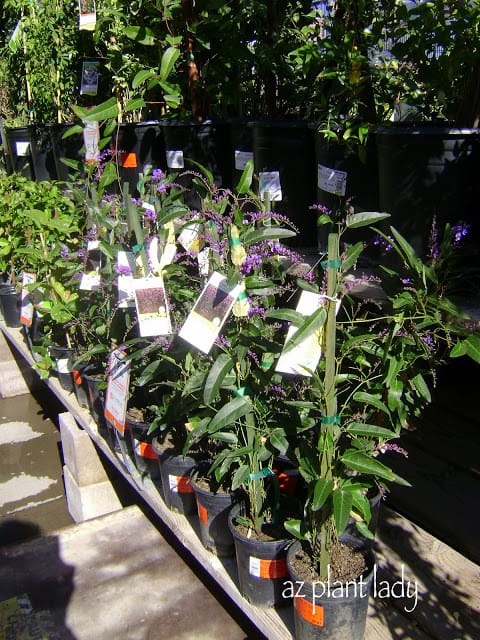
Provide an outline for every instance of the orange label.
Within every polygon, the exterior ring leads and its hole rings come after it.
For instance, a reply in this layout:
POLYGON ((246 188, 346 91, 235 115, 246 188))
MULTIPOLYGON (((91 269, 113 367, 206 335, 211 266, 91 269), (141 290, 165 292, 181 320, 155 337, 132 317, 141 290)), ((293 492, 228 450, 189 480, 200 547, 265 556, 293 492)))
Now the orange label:
POLYGON ((75 383, 75 384, 80 385, 82 384, 82 380, 81 376, 80 371, 76 370, 73 370, 73 379, 75 383))
POLYGON ((181 493, 193 493, 194 491, 192 486, 191 486, 189 477, 179 476, 177 478, 177 484, 178 492, 181 493))
POLYGON ((127 168, 136 168, 137 166, 137 158, 135 153, 133 152, 124 152, 126 153, 122 153, 122 167, 127 168))
POLYGON ((265 559, 261 559, 251 556, 249 563, 250 574, 260 578, 273 579, 282 578, 288 576, 288 570, 286 560, 285 558, 271 560, 265 559))
POLYGON ((312 624, 320 627, 324 627, 324 607, 307 601, 305 598, 298 596, 294 598, 294 605, 297 612, 303 619, 312 624))
POLYGON ((208 512, 206 508, 202 505, 198 504, 198 512, 200 521, 204 524, 207 524, 208 516, 208 512))
POLYGON ((143 442, 139 442, 138 452, 141 457, 154 460, 158 459, 158 455, 155 451, 153 447, 150 443, 143 442))
POLYGON ((107 408, 104 413, 107 420, 111 422, 118 432, 122 434, 124 433, 126 429, 126 425, 122 424, 107 408))

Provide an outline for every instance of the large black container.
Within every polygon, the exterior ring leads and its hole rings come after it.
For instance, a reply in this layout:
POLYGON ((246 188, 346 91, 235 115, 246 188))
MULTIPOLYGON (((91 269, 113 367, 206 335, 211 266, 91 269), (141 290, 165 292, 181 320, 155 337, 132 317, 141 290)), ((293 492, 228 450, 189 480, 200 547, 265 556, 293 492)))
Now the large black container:
POLYGON ((232 178, 232 184, 228 185, 233 189, 237 186, 242 175, 245 165, 248 160, 253 160, 253 129, 251 120, 242 118, 229 119, 230 141, 230 155, 232 178))
POLYGON ((72 161, 78 164, 81 176, 85 173, 82 169, 84 165, 85 157, 85 147, 82 133, 77 133, 64 137, 66 132, 72 128, 73 124, 56 124, 50 126, 50 133, 52 144, 57 177, 60 180, 65 182, 69 180, 70 175, 78 172, 63 161, 63 159, 72 161))
POLYGON ((57 376, 61 386, 65 391, 74 392, 73 365, 75 357, 75 353, 74 349, 65 346, 51 345, 49 349, 50 356, 56 360, 57 376))
MULTIPOLYGON (((198 163, 212 174, 215 185, 219 187, 230 187, 232 182, 232 167, 230 149, 229 126, 227 122, 222 120, 199 122, 167 120, 161 122, 165 145, 167 166, 169 171, 181 174, 185 171, 192 170, 198 172, 199 168, 193 163, 198 163)), ((198 196, 192 186, 193 176, 187 174, 179 177, 178 182, 187 190, 186 197, 187 203, 193 207, 199 206, 198 196)))
POLYGON ((167 449, 163 450, 154 439, 153 443, 154 448, 159 456, 159 462, 164 499, 167 506, 172 510, 185 515, 191 515, 197 513, 195 494, 190 481, 190 476, 193 470, 196 465, 196 461, 190 457, 175 454, 174 449, 167 449))
POLYGON ((12 171, 16 172, 36 181, 51 180, 57 178, 57 174, 52 142, 50 134, 50 129, 48 125, 33 125, 29 126, 6 128, 5 133, 7 141, 12 171))
POLYGON ((433 217, 436 216, 438 225, 442 228, 446 222, 454 223, 464 221, 472 224, 471 242, 477 243, 480 233, 480 227, 477 208, 480 191, 478 173, 480 166, 480 131, 476 129, 459 129, 422 124, 413 126, 395 125, 379 128, 376 133, 379 173, 379 201, 381 209, 393 215, 389 223, 399 229, 418 252, 424 253, 428 244, 433 217))
POLYGON ((20 297, 14 286, 2 283, 2 287, 0 287, 0 309, 1 315, 7 327, 16 328, 21 327, 20 317, 19 313, 20 309, 20 297))
MULTIPOLYGON (((326 140, 323 134, 315 130, 315 150, 317 177, 316 202, 328 208, 333 212, 342 207, 347 203, 357 212, 364 211, 379 211, 379 206, 377 153, 376 149, 375 136, 371 134, 365 149, 365 159, 360 159, 359 155, 340 144, 326 140)), ((347 232, 344 239, 350 243, 363 240, 367 242, 372 233, 367 227, 353 232, 347 232)), ((319 251, 324 254, 327 250, 328 226, 321 226, 318 231, 318 237, 319 251)))
POLYGON ((281 189, 281 200, 272 201, 273 210, 287 216, 298 229, 298 236, 287 241, 292 246, 312 247, 316 245, 316 215, 308 208, 316 202, 314 138, 312 129, 307 122, 297 121, 266 120, 253 122, 253 137, 255 173, 259 176, 259 191, 262 190, 262 175, 269 174, 278 178, 281 189))

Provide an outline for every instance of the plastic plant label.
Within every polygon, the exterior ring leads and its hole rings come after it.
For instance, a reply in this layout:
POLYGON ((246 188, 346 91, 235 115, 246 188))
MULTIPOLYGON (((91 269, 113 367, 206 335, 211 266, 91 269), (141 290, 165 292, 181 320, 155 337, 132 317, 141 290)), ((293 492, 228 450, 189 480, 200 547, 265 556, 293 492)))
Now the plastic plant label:
POLYGON ((209 352, 224 323, 229 315, 236 300, 242 289, 242 285, 238 284, 232 287, 227 286, 227 278, 215 271, 210 277, 180 331, 179 336, 204 353, 209 352))
POLYGON ((99 60, 91 60, 82 62, 82 71, 80 91, 80 95, 85 95, 96 96, 98 92, 99 70, 98 70, 100 62, 99 60))
POLYGON ((118 293, 118 305, 120 308, 135 307, 135 302, 134 296, 135 282, 134 275, 136 271, 135 258, 133 252, 119 251, 117 254, 117 264, 116 269, 118 273, 117 283, 118 293))
POLYGON ((204 244, 203 240, 199 238, 200 227, 200 223, 192 223, 194 224, 189 224, 183 227, 178 237, 178 242, 183 246, 185 250, 190 252, 196 254, 201 250, 204 244))
POLYGON ((34 307, 32 300, 32 296, 28 289, 28 285, 35 283, 36 279, 36 275, 32 273, 23 272, 22 277, 21 303, 20 314, 20 322, 28 327, 32 326, 34 307))
POLYGON ((83 136, 85 147, 85 163, 93 163, 97 161, 100 152, 99 149, 100 131, 98 122, 93 122, 91 123, 85 123, 83 131, 83 136))
POLYGON ((17 157, 26 157, 29 153, 30 143, 27 141, 16 141, 15 145, 17 157))
POLYGON ((324 608, 323 606, 308 602, 305 598, 297 596, 294 599, 294 606, 299 616, 311 624, 320 627, 324 627, 324 608))
POLYGON ((105 397, 105 417, 120 433, 124 433, 127 401, 128 397, 130 376, 130 369, 129 362, 125 361, 125 354, 119 350, 114 350, 110 356, 109 365, 107 387, 105 397))
POLYGON ((318 187, 322 190, 340 196, 345 196, 346 192, 347 176, 347 172, 333 169, 320 164, 318 164, 318 187))
POLYGON ((208 511, 203 505, 199 504, 198 505, 198 511, 199 519, 201 523, 206 525, 208 520, 208 511))
POLYGON ((199 275, 203 277, 207 277, 210 269, 210 265, 209 256, 210 249, 207 247, 198 252, 197 256, 199 271, 199 275))
POLYGON ((78 0, 79 12, 79 30, 94 31, 96 23, 96 11, 95 0, 78 0))
POLYGON ((168 478, 170 490, 175 493, 193 493, 194 491, 189 478, 185 476, 177 476, 169 474, 168 478))
POLYGON ((237 150, 235 150, 234 153, 235 170, 244 170, 249 160, 254 160, 254 156, 253 152, 237 150))
POLYGON ((134 445, 135 451, 139 457, 151 460, 158 460, 158 455, 151 444, 146 442, 134 440, 134 445))
POLYGON ((279 171, 259 172, 259 193, 263 201, 266 199, 266 194, 268 194, 270 201, 282 201, 282 192, 279 171))
POLYGON ((85 269, 80 280, 79 289, 83 290, 92 291, 96 289, 100 286, 100 278, 101 256, 100 245, 99 241, 89 241, 87 244, 87 254, 86 258, 85 269))
POLYGON ((184 168, 184 158, 182 150, 167 150, 166 153, 167 166, 172 169, 184 168))
POLYGON ((72 367, 70 358, 60 358, 56 360, 56 365, 58 373, 71 373, 72 371, 72 367))
MULTIPOLYGON (((321 356, 321 338, 322 330, 319 329, 296 345, 287 350, 284 349, 281 354, 276 366, 276 371, 282 373, 300 375, 310 377, 312 372, 316 369, 321 356)), ((326 301, 323 295, 303 290, 301 294, 296 309, 300 313, 306 317, 310 316, 313 313, 326 301)), ((290 341, 297 331, 297 327, 291 325, 288 330, 285 342, 285 346, 290 341)))
POLYGON ((141 337, 165 335, 172 333, 168 304, 165 292, 163 280, 160 276, 151 278, 140 278, 135 280, 135 287, 134 291, 139 327, 139 333, 141 337))
POLYGON ((289 575, 286 558, 274 559, 270 560, 257 558, 253 556, 249 556, 249 572, 252 576, 264 579, 276 579, 285 577, 289 575))

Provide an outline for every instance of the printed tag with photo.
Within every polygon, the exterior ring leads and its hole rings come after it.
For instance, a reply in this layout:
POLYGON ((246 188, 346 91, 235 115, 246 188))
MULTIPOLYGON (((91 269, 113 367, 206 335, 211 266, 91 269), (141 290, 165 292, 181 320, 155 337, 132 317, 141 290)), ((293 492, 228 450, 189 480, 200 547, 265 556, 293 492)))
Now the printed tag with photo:
POLYGON ((259 192, 262 200, 266 200, 266 194, 268 194, 270 201, 282 201, 282 192, 279 171, 259 172, 259 192))
POLYGON ((237 150, 234 151, 235 169, 237 170, 241 170, 245 169, 246 165, 247 165, 248 161, 253 160, 254 156, 253 152, 237 150))
POLYGON ((320 164, 318 164, 318 187, 322 190, 340 196, 345 196, 346 192, 347 176, 347 172, 333 169, 320 164))
POLYGON ((97 60, 87 60, 82 63, 82 71, 80 91, 80 95, 85 95, 96 96, 98 92, 99 72, 99 66, 100 62, 97 60))
POLYGON ((32 273, 23 272, 22 277, 21 303, 20 314, 20 322, 29 328, 32 325, 34 309, 31 292, 28 290, 28 286, 36 282, 36 275, 32 273))
POLYGON ((215 271, 210 277, 198 299, 180 331, 179 336, 203 352, 207 354, 210 350, 223 325, 228 317, 236 300, 242 289, 242 285, 238 284, 232 287, 227 286, 227 278, 215 271))
POLYGON ((91 291, 97 289, 100 285, 101 250, 99 241, 89 241, 87 244, 87 252, 85 269, 82 275, 79 287, 82 290, 86 290, 91 291))
POLYGON ((168 305, 163 280, 160 276, 152 278, 140 278, 135 280, 135 287, 134 291, 139 327, 139 333, 141 337, 167 335, 172 332, 168 305))
POLYGON ((129 390, 130 372, 130 362, 125 360, 125 354, 119 350, 114 350, 110 356, 109 363, 107 387, 105 395, 105 406, 104 410, 105 416, 121 434, 125 431, 125 426, 126 409, 129 390))
POLYGON ((98 122, 93 122, 91 123, 85 123, 83 131, 83 136, 85 148, 85 159, 86 163, 93 163, 97 161, 100 152, 99 148, 100 132, 98 122))
POLYGON ((135 284, 134 282, 136 270, 135 259, 133 252, 119 251, 117 254, 117 270, 118 276, 117 280, 118 298, 118 305, 120 308, 135 307, 135 299, 134 292, 135 284))
POLYGON ((96 11, 95 0, 78 0, 79 12, 79 30, 94 31, 96 23, 96 11))

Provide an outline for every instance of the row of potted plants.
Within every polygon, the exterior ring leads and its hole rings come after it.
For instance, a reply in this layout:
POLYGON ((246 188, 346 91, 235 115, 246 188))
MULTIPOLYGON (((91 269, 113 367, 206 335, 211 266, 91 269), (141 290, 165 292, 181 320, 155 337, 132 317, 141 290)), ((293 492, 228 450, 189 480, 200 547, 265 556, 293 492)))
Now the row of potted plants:
MULTIPOLYGON (((457 268, 465 227, 433 228, 428 257, 420 258, 394 226, 385 231, 388 213, 333 211, 313 203, 310 214, 329 231, 327 256, 304 256, 292 247, 295 225, 252 191, 253 165, 248 162, 235 191, 217 187, 207 169, 166 176, 160 169, 140 178, 137 197, 107 193, 101 180, 72 183, 68 192, 51 183, 36 183, 17 175, 1 177, 0 258, 6 286, 22 283, 20 317, 40 376, 58 376, 67 389, 80 391, 82 378, 89 381, 89 396, 76 396, 88 405, 100 431, 124 459, 140 461, 142 473, 152 473, 169 507, 189 513, 192 507, 192 485, 200 495, 218 494, 223 500, 212 525, 201 496, 197 505, 200 522, 207 526, 205 545, 219 555, 232 552, 235 540, 241 594, 261 607, 294 602, 297 640, 328 631, 331 638, 363 638, 369 579, 373 566, 374 506, 392 482, 409 483, 391 470, 388 457, 403 454, 395 440, 430 401, 437 369, 451 357, 466 356, 480 362, 480 337, 455 301, 463 286, 463 271, 457 268), (367 584, 359 599, 311 599, 320 592, 311 587, 304 598, 292 598, 289 582, 326 583, 329 579, 336 584, 367 584), (368 227, 378 227, 375 244, 386 251, 380 267, 372 274, 355 270, 365 246, 364 241, 348 242, 368 227), (194 204, 186 204, 194 190, 194 204), (181 182, 189 177, 188 191, 181 182)), ((7 298, 0 292, 5 319, 7 298)))

